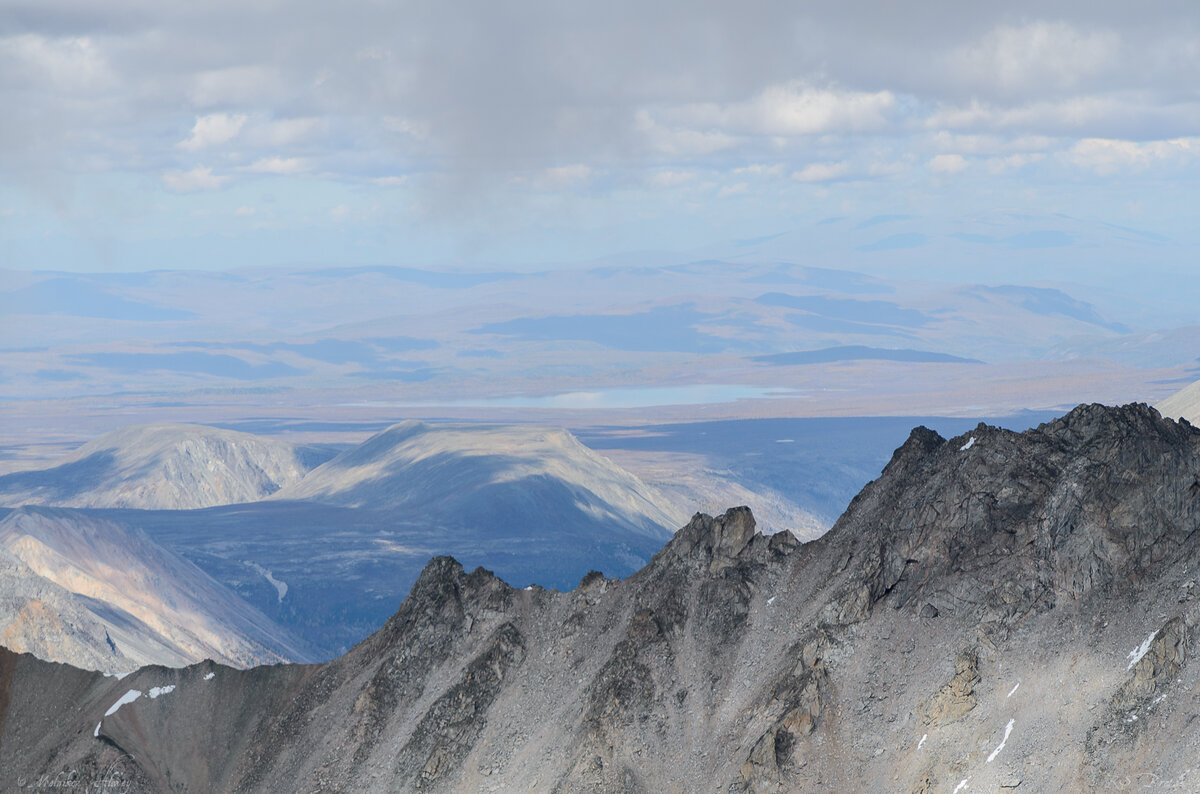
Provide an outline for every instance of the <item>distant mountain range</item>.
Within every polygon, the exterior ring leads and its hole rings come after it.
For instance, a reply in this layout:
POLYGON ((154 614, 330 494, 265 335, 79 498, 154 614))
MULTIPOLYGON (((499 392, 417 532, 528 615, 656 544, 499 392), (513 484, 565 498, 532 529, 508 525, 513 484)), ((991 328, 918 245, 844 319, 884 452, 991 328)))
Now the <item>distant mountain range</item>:
POLYGON ((588 573, 570 593, 512 587, 491 573, 439 556, 426 566, 408 598, 380 630, 331 663, 236 670, 206 662, 181 669, 146 667, 120 681, 0 650, 0 766, 10 779, 49 780, 66 769, 79 787, 116 784, 135 792, 172 789, 238 791, 555 791, 559 792, 1036 791, 1193 790, 1200 730, 1195 704, 1200 678, 1195 652, 1200 613, 1198 485, 1200 431, 1142 406, 1083 406, 1023 434, 981 425, 951 439, 918 427, 824 537, 803 545, 787 533, 763 537, 746 507, 692 518, 642 569, 622 581, 588 573))
POLYGON ((1166 416, 1179 419, 1186 419, 1194 424, 1200 425, 1200 380, 1189 385, 1167 398, 1159 402, 1156 407, 1166 416))
POLYGON ((250 434, 197 425, 137 425, 107 433, 81 446, 49 468, 23 471, 0 476, 0 504, 15 505, 35 504, 68 507, 106 507, 148 509, 191 509, 259 500, 301 480, 310 469, 332 456, 333 452, 295 445, 250 434))
POLYGON ((481 528, 507 523, 552 528, 568 520, 633 529, 655 539, 665 539, 664 528, 676 526, 681 517, 665 496, 579 442, 571 433, 561 429, 507 425, 429 424, 410 420, 392 426, 358 446, 335 456, 271 498, 279 500, 294 500, 420 515, 430 523, 481 528))
POLYGON ((199 426, 167 425, 126 428, 89 442, 57 466, 0 476, 0 497, 14 509, 0 520, 0 563, 11 572, 1 580, 0 632, 10 648, 33 651, 44 658, 114 672, 149 663, 180 665, 206 658, 241 665, 332 656, 362 638, 391 614, 431 554, 452 552, 528 581, 567 587, 595 565, 620 576, 639 568, 669 537, 681 514, 663 495, 558 429, 526 426, 434 425, 405 421, 338 455, 242 433, 199 426))

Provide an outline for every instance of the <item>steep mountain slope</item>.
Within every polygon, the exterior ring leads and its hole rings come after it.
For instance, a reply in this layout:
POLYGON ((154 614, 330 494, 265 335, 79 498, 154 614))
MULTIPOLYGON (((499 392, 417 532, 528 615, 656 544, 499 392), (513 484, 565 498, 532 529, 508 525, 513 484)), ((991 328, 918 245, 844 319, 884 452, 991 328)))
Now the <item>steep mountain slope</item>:
POLYGON ((286 632, 191 563, 155 543, 139 530, 65 510, 26 507, 11 512, 0 521, 0 593, 0 635, 8 648, 35 653, 42 658, 110 672, 123 672, 151 663, 181 666, 206 658, 240 666, 306 659, 309 652, 286 632))
MULTIPOLYGON (((277 494, 282 498, 186 510, 88 509, 54 514, 61 522, 101 520, 136 529, 224 585, 226 596, 272 620, 272 630, 300 639, 311 654, 279 651, 277 635, 264 635, 259 641, 277 650, 280 658, 333 659, 381 625, 408 592, 430 555, 447 554, 497 570, 516 583, 568 588, 595 565, 621 576, 637 571, 661 547, 678 521, 660 506, 668 503, 660 493, 579 443, 565 431, 524 426, 430 426, 411 422, 392 427, 312 471, 307 479, 277 494)), ((213 455, 201 455, 194 444, 207 438, 203 429, 141 428, 109 438, 149 439, 159 448, 182 432, 182 461, 183 481, 207 485, 213 455)), ((36 625, 37 612, 22 624, 25 638, 44 635, 49 644, 56 633, 91 637, 92 650, 104 654, 104 632, 75 630, 60 620, 36 625)), ((130 485, 115 482, 102 493, 108 498, 148 485, 164 493, 170 476, 159 457, 157 473, 130 473, 130 485)), ((145 651, 137 661, 182 664, 208 656, 243 661, 226 650, 202 651, 191 645, 182 654, 145 651)), ((64 650, 47 657, 95 667, 94 657, 64 650)), ((250 481, 240 474, 214 466, 216 481, 229 486, 250 481)), ((225 453, 252 451, 259 438, 234 436, 225 453)), ((153 444, 119 444, 121 450, 148 450, 153 444)), ((129 546, 127 558, 133 560, 145 542, 129 546)), ((146 584, 144 590, 161 596, 160 584, 146 584)), ((26 603, 14 600, 12 612, 21 612, 26 603)), ((110 604, 117 603, 111 593, 98 597, 110 604)), ((29 641, 17 647, 41 648, 29 641)), ((88 559, 86 549, 75 560, 88 559)))
POLYGON ((190 509, 258 500, 301 479, 308 470, 330 456, 322 451, 239 432, 198 425, 134 425, 96 437, 49 469, 15 472, 0 477, 0 504, 15 506, 30 504, 66 507, 120 507, 150 509, 190 509))
POLYGON ((623 582, 589 574, 572 593, 513 589, 482 569, 469 574, 448 557, 432 560, 399 611, 381 630, 333 663, 236 671, 203 664, 180 670, 146 668, 119 682, 0 651, 0 770, 29 779, 67 769, 79 782, 114 781, 132 790, 735 791, 939 791, 1196 790, 1200 667, 1192 662, 1200 600, 1193 563, 1200 552, 1200 432, 1143 406, 1086 406, 1022 435, 983 426, 950 441, 919 427, 825 537, 801 546, 788 532, 764 538, 744 507, 715 518, 697 514, 644 569, 623 582))
POLYGON ((1161 411, 1164 416, 1186 419, 1194 424, 1200 424, 1200 380, 1185 387, 1156 405, 1157 409, 1161 411))
POLYGON ((398 423, 323 464, 295 485, 280 491, 273 498, 283 500, 307 500, 343 506, 421 512, 432 521, 484 528, 500 524, 537 522, 614 525, 664 540, 680 520, 663 495, 583 445, 566 430, 515 425, 426 424, 415 420, 398 423))

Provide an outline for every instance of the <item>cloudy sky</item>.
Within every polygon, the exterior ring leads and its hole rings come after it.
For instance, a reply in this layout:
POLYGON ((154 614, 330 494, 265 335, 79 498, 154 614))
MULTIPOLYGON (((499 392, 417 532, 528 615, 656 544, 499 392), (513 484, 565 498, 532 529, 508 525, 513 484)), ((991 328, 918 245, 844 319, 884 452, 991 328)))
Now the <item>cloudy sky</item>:
POLYGON ((1200 170, 1200 9, 1195 2, 961 2, 605 2, 305 1, 0 0, 0 266, 95 270, 371 263, 508 266, 593 259, 628 250, 698 250, 717 242, 814 228, 822 219, 900 214, 946 222, 1002 211, 1120 225, 1178 245, 1164 256, 1194 262, 1200 170))

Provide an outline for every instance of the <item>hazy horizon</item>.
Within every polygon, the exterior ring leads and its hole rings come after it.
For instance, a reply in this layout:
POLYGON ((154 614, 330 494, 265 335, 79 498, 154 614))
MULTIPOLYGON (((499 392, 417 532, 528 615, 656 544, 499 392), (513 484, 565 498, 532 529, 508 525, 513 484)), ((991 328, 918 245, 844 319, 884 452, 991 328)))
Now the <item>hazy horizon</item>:
POLYGON ((748 248, 801 264, 958 281, 1118 283, 1136 291, 1190 274, 1198 242, 1194 213, 1200 145, 1198 15, 1191 3, 1007 4, 1003 9, 936 2, 900 7, 880 1, 800 8, 784 3, 675 5, 450 3, 427 7, 360 3, 333 13, 311 4, 211 3, 195 6, 8 1, 0 39, 0 93, 9 121, 0 133, 0 248, 5 268, 83 272, 376 265, 530 269, 665 251, 668 259, 748 248))

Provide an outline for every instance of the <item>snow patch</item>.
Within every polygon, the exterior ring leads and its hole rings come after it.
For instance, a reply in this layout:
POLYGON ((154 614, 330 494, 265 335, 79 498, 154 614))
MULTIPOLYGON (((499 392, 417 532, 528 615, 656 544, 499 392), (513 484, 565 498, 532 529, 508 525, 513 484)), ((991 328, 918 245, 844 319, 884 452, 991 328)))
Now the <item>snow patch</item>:
POLYGON ((953 791, 953 794, 957 794, 961 790, 967 787, 970 777, 964 779, 957 785, 953 791))
POLYGON ((1129 661, 1127 666, 1127 670, 1131 669, 1135 664, 1143 658, 1148 651, 1151 644, 1158 632, 1157 629, 1147 637, 1143 643, 1128 654, 1129 661))
POLYGON ((917 749, 921 749, 921 748, 927 739, 927 734, 924 734, 919 741, 917 749))
POLYGON ((148 692, 148 696, 152 699, 154 699, 161 695, 165 695, 170 693, 175 690, 176 686, 174 684, 162 687, 152 687, 148 692))
POLYGON ((773 596, 766 600, 766 605, 771 605, 775 599, 777 597, 773 596))
POLYGON ((1010 698, 1017 690, 1019 687, 1021 682, 1019 680, 1010 691, 1005 698, 1010 698))
POLYGON ((100 728, 101 728, 102 722, 103 721, 98 721, 96 728, 94 730, 94 737, 98 737, 100 728))
POLYGON ((972 436, 967 442, 960 447, 960 451, 966 451, 970 449, 975 445, 976 441, 976 437, 972 436))
POLYGON ((247 565, 266 578, 269 583, 277 590, 279 604, 282 602, 288 591, 288 585, 284 582, 275 578, 271 572, 255 562, 242 561, 247 565))
POLYGON ((1001 742, 992 752, 988 757, 985 763, 991 763, 1004 748, 1014 725, 1014 720, 1010 719, 1006 725, 1004 735, 1001 742))
POLYGON ((130 689, 105 712, 104 716, 107 717, 116 713, 121 706, 134 702, 142 695, 141 691, 134 689, 130 689))
POLYGON ((214 678, 216 673, 212 672, 208 672, 203 678, 203 680, 210 680, 214 678))

